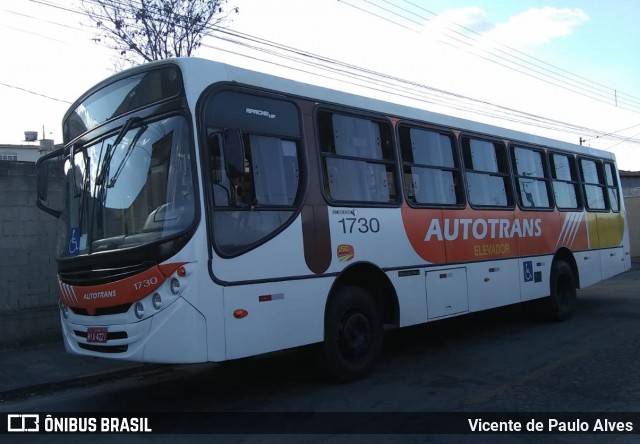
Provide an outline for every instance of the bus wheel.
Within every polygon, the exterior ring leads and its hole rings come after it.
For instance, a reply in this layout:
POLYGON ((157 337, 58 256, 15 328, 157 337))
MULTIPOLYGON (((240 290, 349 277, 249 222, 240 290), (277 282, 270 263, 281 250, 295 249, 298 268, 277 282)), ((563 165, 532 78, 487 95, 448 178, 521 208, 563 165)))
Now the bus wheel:
POLYGON ((325 322, 324 345, 324 361, 330 374, 336 379, 344 382, 356 380, 369 373, 379 358, 382 350, 383 328, 378 308, 370 294, 362 288, 353 286, 346 286, 339 289, 332 299, 326 313, 325 322))
POLYGON ((550 290, 551 294, 547 302, 547 313, 552 320, 563 321, 572 317, 574 313, 576 298, 576 287, 574 273, 570 266, 565 261, 559 260, 553 263, 551 273, 550 290))

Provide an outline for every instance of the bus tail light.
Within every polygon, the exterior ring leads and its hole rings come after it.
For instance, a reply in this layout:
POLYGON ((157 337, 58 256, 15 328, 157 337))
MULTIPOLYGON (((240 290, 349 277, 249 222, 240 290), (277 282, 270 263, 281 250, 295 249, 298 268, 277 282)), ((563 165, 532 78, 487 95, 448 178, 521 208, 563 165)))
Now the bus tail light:
POLYGON ((180 277, 185 277, 187 273, 185 268, 184 266, 180 266, 177 270, 177 275, 180 277))

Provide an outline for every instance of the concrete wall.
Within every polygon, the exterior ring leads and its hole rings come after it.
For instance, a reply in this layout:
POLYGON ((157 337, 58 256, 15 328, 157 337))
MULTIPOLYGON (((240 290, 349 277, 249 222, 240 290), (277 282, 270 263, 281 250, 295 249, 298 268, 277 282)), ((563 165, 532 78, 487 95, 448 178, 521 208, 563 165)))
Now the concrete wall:
POLYGON ((629 196, 624 198, 625 208, 627 212, 627 216, 630 236, 631 248, 631 253, 632 257, 636 257, 640 256, 640 196, 629 196))
POLYGON ((634 173, 629 173, 628 172, 626 176, 622 176, 621 172, 621 186, 623 189, 627 189, 640 188, 640 173, 636 172, 632 172, 634 173))
MULTIPOLYGON (((35 205, 36 192, 35 175, 35 164, 31 162, 0 161, 0 348, 6 348, 58 340, 61 336, 57 311, 57 298, 55 264, 56 227, 58 223, 56 219, 37 209, 35 205)), ((52 177, 51 187, 60 189, 62 177, 52 177)))

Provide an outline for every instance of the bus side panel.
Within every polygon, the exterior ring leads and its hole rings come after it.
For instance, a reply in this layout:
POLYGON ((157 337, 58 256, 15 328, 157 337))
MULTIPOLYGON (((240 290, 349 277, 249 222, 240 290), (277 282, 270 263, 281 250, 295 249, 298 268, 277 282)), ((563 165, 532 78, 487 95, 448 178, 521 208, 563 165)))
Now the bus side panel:
MULTIPOLYGON (((332 260, 328 272, 340 272, 352 264, 360 261, 369 262, 381 268, 421 265, 425 262, 417 255, 412 247, 402 221, 400 208, 371 208, 329 207, 329 223, 332 246, 332 260)), ((426 248, 431 246, 424 242, 424 234, 421 234, 421 242, 426 248)))
POLYGON ((613 248, 600 250, 600 258, 602 270, 602 279, 606 279, 621 273, 625 271, 625 256, 623 247, 619 247, 617 248, 613 248))
POLYGON ((550 272, 553 259, 553 256, 539 256, 533 257, 523 258, 519 260, 519 276, 521 300, 526 301, 548 296, 550 292, 550 272))
POLYGON ((223 312, 223 288, 212 282, 209 274, 207 261, 202 261, 201 270, 193 277, 192 290, 184 297, 191 303, 206 317, 206 332, 209 361, 223 361, 225 358, 225 326, 223 312))
POLYGON ((427 271, 426 276, 427 307, 429 319, 436 319, 460 314, 468 312, 469 307, 467 286, 466 271, 464 267, 453 268, 427 271))
POLYGON ((425 295, 425 287, 424 268, 389 272, 388 271, 387 275, 395 289, 398 299, 400 313, 399 314, 400 327, 403 327, 423 323, 427 321, 427 303, 425 295))
POLYGON ((624 221, 621 213, 596 213, 598 232, 599 245, 601 248, 612 247, 616 247, 622 245, 624 233, 624 221))
POLYGON ((509 259, 500 261, 489 261, 467 264, 468 299, 469 297, 469 311, 473 312, 516 303, 520 301, 520 295, 518 279, 520 275, 519 268, 519 263, 517 259, 509 259))
POLYGON ((224 291, 224 313, 226 329, 226 359, 236 359, 319 342, 323 340, 325 304, 333 279, 329 278, 319 278, 226 287, 224 291), (233 315, 238 310, 245 310, 247 315, 239 319, 233 315))
POLYGON ((207 326, 204 316, 183 299, 172 305, 151 318, 151 328, 144 347, 143 362, 171 363, 183 363, 204 362, 208 360, 207 341, 207 326), (167 350, 171 350, 171 354, 167 354, 167 350))
POLYGON ((212 267, 213 274, 218 280, 231 283, 246 281, 280 278, 286 278, 292 276, 308 276, 310 272, 304 257, 301 215, 279 234, 255 248, 234 258, 222 258, 214 256, 212 267))
POLYGON ((602 271, 602 279, 606 279, 622 272, 625 271, 625 263, 623 243, 625 231, 625 226, 622 213, 597 213, 596 215, 600 247, 605 249, 600 251, 600 256, 602 271))
POLYGON ((580 287, 585 288, 602 280, 600 253, 598 250, 592 250, 590 251, 581 251, 575 253, 575 259, 577 264, 580 281, 580 287))

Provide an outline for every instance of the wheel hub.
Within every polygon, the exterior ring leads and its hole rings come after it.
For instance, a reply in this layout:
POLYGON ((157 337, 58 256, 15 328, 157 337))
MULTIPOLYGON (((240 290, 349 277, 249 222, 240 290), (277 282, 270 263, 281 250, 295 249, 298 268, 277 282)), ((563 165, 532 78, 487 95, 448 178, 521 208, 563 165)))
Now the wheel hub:
POLYGON ((338 341, 343 352, 346 357, 357 358, 364 356, 370 350, 372 342, 372 334, 370 322, 364 314, 359 312, 352 312, 346 314, 340 326, 338 341))

